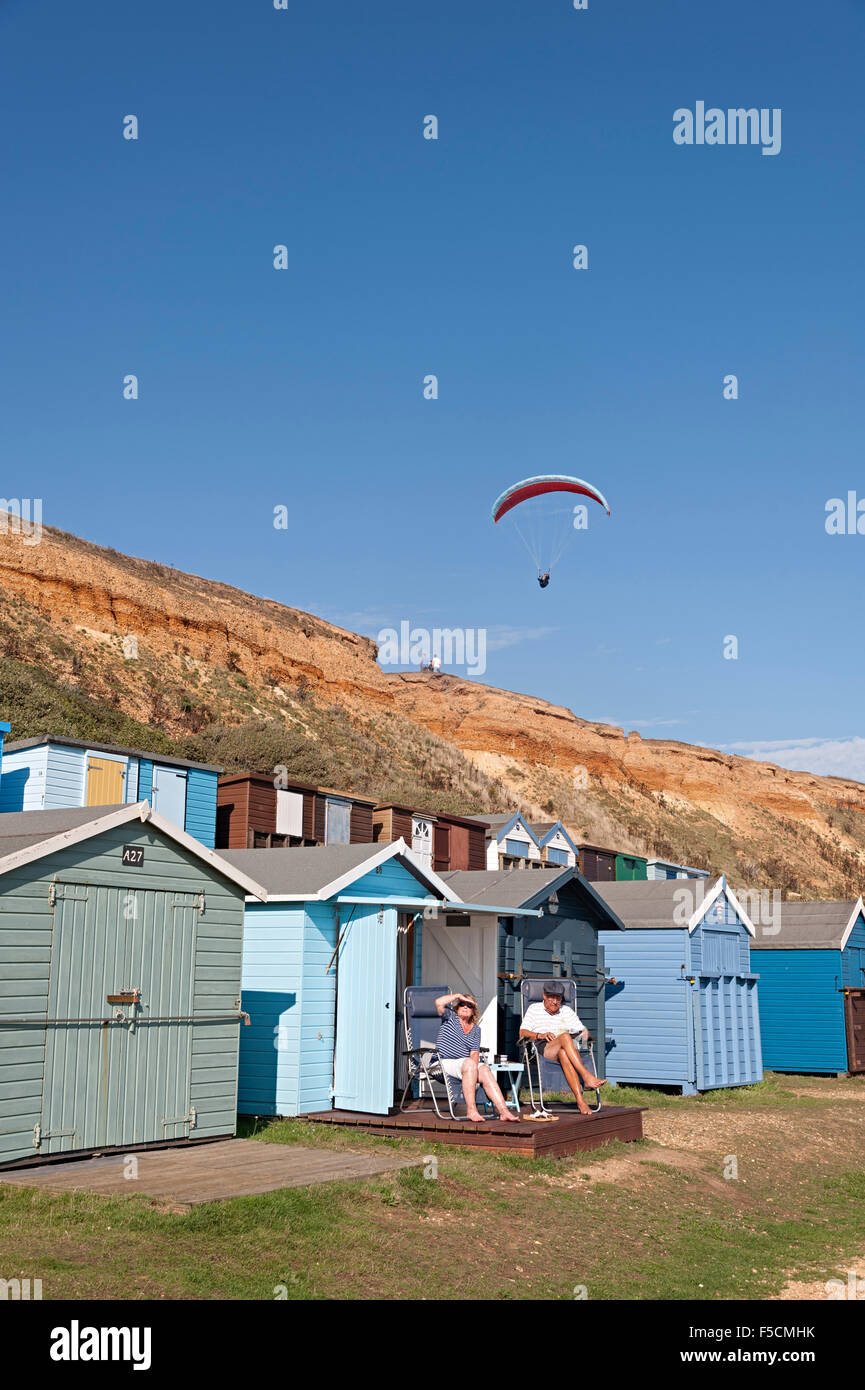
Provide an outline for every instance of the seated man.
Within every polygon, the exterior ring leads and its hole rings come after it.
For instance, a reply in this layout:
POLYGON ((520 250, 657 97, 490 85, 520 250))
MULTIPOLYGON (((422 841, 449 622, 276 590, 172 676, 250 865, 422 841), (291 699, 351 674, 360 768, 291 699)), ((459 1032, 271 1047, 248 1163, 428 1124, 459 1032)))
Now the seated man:
POLYGON ((563 1005, 564 987, 560 981, 550 981, 543 984, 543 999, 528 1006, 523 1019, 520 1035, 545 1044, 543 1052, 545 1058, 559 1062, 569 1086, 575 1096, 580 1112, 584 1114, 592 1114, 584 1099, 580 1082, 586 1089, 597 1089, 607 1083, 590 1073, 581 1060, 578 1049, 571 1033, 588 1032, 573 1008, 563 1005))
POLYGON ((494 1076, 486 1064, 479 1064, 480 1036, 478 1005, 472 997, 458 993, 454 993, 436 998, 436 1010, 443 1020, 439 1030, 437 1049, 443 1069, 448 1076, 461 1081, 469 1121, 482 1122, 484 1118, 477 1109, 476 1098, 477 1085, 481 1085, 496 1109, 499 1119, 509 1121, 519 1121, 520 1117, 509 1110, 494 1076))

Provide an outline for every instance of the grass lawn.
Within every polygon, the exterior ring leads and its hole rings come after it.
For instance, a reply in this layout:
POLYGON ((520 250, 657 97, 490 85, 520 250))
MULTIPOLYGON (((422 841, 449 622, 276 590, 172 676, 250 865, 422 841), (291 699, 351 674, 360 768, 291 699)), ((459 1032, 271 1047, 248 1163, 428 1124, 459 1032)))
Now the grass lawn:
POLYGON ((534 1160, 375 1137, 291 1120, 241 1128, 263 1142, 371 1152, 393 1149, 403 1155, 435 1159, 435 1179, 418 1166, 376 1179, 329 1184, 204 1205, 184 1214, 168 1213, 144 1196, 60 1195, 0 1185, 0 1276, 41 1278, 48 1298, 191 1299, 423 1298, 570 1299, 581 1285, 590 1299, 765 1298, 777 1295, 791 1278, 829 1278, 865 1250, 865 1079, 768 1078, 762 1085, 690 1100, 651 1092, 615 1091, 615 1101, 647 1105, 641 1145, 616 1144, 567 1159, 534 1160))

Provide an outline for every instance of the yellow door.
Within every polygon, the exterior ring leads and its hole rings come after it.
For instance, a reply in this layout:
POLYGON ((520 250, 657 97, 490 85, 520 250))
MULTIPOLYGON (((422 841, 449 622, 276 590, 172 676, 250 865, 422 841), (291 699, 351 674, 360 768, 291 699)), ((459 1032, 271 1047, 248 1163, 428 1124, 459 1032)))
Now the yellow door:
POLYGON ((124 763, 92 757, 88 761, 86 806, 123 805, 124 797, 124 763))

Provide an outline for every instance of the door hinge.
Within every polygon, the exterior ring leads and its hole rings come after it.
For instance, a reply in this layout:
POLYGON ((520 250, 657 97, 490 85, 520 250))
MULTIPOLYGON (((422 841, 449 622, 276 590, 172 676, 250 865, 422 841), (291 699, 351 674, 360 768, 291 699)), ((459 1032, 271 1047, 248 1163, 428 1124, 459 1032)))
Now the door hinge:
POLYGON ((162 1123, 163 1127, 167 1127, 171 1125, 188 1125, 190 1129, 195 1128, 197 1121, 197 1115, 195 1106, 191 1106, 189 1112, 184 1116, 163 1119, 162 1123))

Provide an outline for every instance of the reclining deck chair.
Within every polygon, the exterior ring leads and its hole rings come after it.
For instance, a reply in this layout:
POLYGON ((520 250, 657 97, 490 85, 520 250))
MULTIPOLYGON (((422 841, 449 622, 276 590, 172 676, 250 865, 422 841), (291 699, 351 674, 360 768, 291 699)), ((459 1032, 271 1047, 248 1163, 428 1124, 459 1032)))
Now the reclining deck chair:
MULTIPOLYGON (((533 1110, 532 1118, 548 1118, 552 1113, 544 1104, 544 1091, 570 1091, 560 1062, 544 1057, 543 1046, 528 1038, 519 1038, 519 1044, 521 1049, 530 1091, 530 1099, 533 1110), (539 1094, 539 1104, 535 1102, 532 1078, 532 1064, 535 1064, 539 1094)), ((521 1008, 521 1021, 530 1004, 542 1001, 544 980, 538 979, 523 979, 520 984, 521 1008)), ((582 1060, 587 1058, 591 1069, 596 1076, 593 1041, 587 1030, 582 1033, 572 1034, 582 1060)), ((577 1012, 577 992, 576 981, 562 977, 558 982, 563 985, 565 992, 561 1007, 569 1006, 577 1012)), ((602 1104, 600 1091, 595 1091, 596 1103, 589 1107, 594 1111, 600 1110, 602 1104)))
MULTIPOLYGON (((408 1074, 408 1081, 402 1095, 399 1108, 404 1112, 406 1099, 413 1084, 417 1082, 419 1098, 428 1093, 438 1118, 445 1118, 439 1106, 439 1092, 443 1091, 451 1119, 461 1119, 455 1114, 454 1104, 463 1101, 462 1086, 460 1080, 446 1076, 436 1046, 441 1019, 435 1007, 436 999, 450 992, 446 986, 407 986, 404 992, 404 1009, 403 1013, 408 1074)), ((478 1087, 478 1100, 486 1100, 484 1092, 478 1087)), ((486 1059, 486 1048, 481 1053, 481 1061, 486 1059)))

